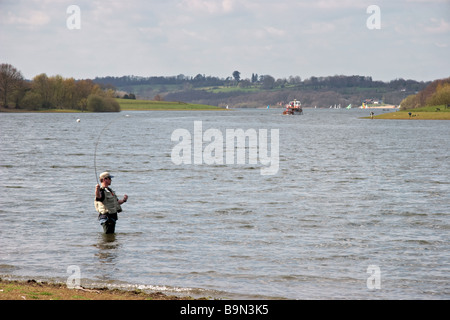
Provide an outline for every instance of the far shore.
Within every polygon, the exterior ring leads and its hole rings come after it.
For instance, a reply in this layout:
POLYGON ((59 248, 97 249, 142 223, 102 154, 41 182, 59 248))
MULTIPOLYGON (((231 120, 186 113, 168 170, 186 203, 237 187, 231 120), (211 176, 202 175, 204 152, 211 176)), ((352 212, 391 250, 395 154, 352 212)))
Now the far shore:
MULTIPOLYGON (((126 99, 116 99, 120 106, 120 111, 195 111, 208 111, 206 110, 217 111, 225 110, 227 109, 215 106, 199 104, 187 103, 176 101, 174 102, 168 101, 138 100, 126 99)), ((0 112, 9 113, 93 113, 92 111, 72 109, 59 109, 55 108, 51 109, 40 109, 36 110, 26 109, 19 109, 12 107, 7 108, 3 107, 0 107, 0 112)))
POLYGON ((89 113, 86 111, 77 110, 69 109, 48 109, 36 110, 24 109, 10 108, 0 107, 0 113, 89 113))
MULTIPOLYGON (((375 113, 373 119, 378 119, 401 120, 450 120, 450 109, 443 106, 428 106, 430 107, 419 108, 417 109, 401 110, 394 112, 385 113, 377 115, 375 111, 372 111, 375 113)), ((363 119, 371 119, 368 115, 367 117, 363 117, 363 119)))
MULTIPOLYGON (((77 110, 67 109, 52 109, 38 110, 16 109, 8 109, 0 108, 0 114, 3 113, 73 113, 77 114, 100 113, 119 113, 117 112, 94 112, 77 110)), ((121 110, 118 112, 137 111, 221 111, 227 109, 220 108, 214 109, 210 108, 200 109, 187 109, 165 108, 156 109, 131 109, 121 110)))
POLYGON ((363 109, 394 109, 398 108, 398 106, 392 105, 382 105, 376 106, 378 105, 373 105, 369 106, 363 109))

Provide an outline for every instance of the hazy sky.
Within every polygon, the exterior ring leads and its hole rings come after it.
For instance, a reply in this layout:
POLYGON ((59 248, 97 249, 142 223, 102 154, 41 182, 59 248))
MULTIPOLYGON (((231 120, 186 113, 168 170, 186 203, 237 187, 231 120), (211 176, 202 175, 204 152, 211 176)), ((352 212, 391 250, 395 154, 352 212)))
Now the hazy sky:
POLYGON ((192 76, 200 74, 222 77, 231 76, 234 70, 241 71, 241 78, 250 78, 253 73, 271 75, 276 78, 299 76, 303 79, 315 76, 350 75, 372 76, 374 80, 388 81, 399 78, 427 81, 450 76, 450 0, 264 0, 130 0, 126 1, 54 0, 0 0, 0 63, 13 64, 28 80, 41 73, 79 79, 100 76, 171 76, 181 74, 192 76), (67 13, 69 5, 77 5, 80 10, 79 18, 71 11, 67 13), (367 10, 370 5, 378 5, 379 13, 367 10), (370 26, 376 26, 380 20, 379 29, 372 29, 367 26, 368 19, 370 26))

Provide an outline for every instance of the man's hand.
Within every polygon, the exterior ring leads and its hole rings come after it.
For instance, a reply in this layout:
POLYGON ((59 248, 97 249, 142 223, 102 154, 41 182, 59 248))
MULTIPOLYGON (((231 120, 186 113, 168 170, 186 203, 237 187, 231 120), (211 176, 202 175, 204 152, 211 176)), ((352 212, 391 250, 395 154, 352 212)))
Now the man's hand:
POLYGON ((95 190, 95 194, 96 198, 100 198, 101 197, 100 192, 100 186, 101 185, 97 184, 95 190))

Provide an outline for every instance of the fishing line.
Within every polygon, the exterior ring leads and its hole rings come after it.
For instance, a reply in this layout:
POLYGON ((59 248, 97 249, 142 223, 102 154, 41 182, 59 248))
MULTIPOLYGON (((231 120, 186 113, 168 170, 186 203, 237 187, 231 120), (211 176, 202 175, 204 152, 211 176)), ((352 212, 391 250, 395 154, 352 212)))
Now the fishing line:
POLYGON ((100 132, 95 145, 94 158, 94 167, 97 184, 100 184, 98 178, 97 170, 96 165, 96 156, 98 144, 103 133, 111 124, 120 118, 120 116, 116 117, 118 118, 113 119, 108 123, 104 126, 100 132))

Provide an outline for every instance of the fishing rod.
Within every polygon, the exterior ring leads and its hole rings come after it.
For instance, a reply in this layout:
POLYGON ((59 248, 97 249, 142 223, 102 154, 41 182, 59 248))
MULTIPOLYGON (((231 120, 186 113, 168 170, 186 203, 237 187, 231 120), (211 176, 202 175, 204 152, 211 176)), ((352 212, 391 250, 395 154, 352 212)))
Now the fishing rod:
POLYGON ((95 145, 94 158, 94 167, 97 184, 100 184, 98 178, 96 162, 96 158, 97 148, 101 137, 104 131, 114 122, 119 119, 119 116, 118 116, 105 125, 100 132, 95 145))

